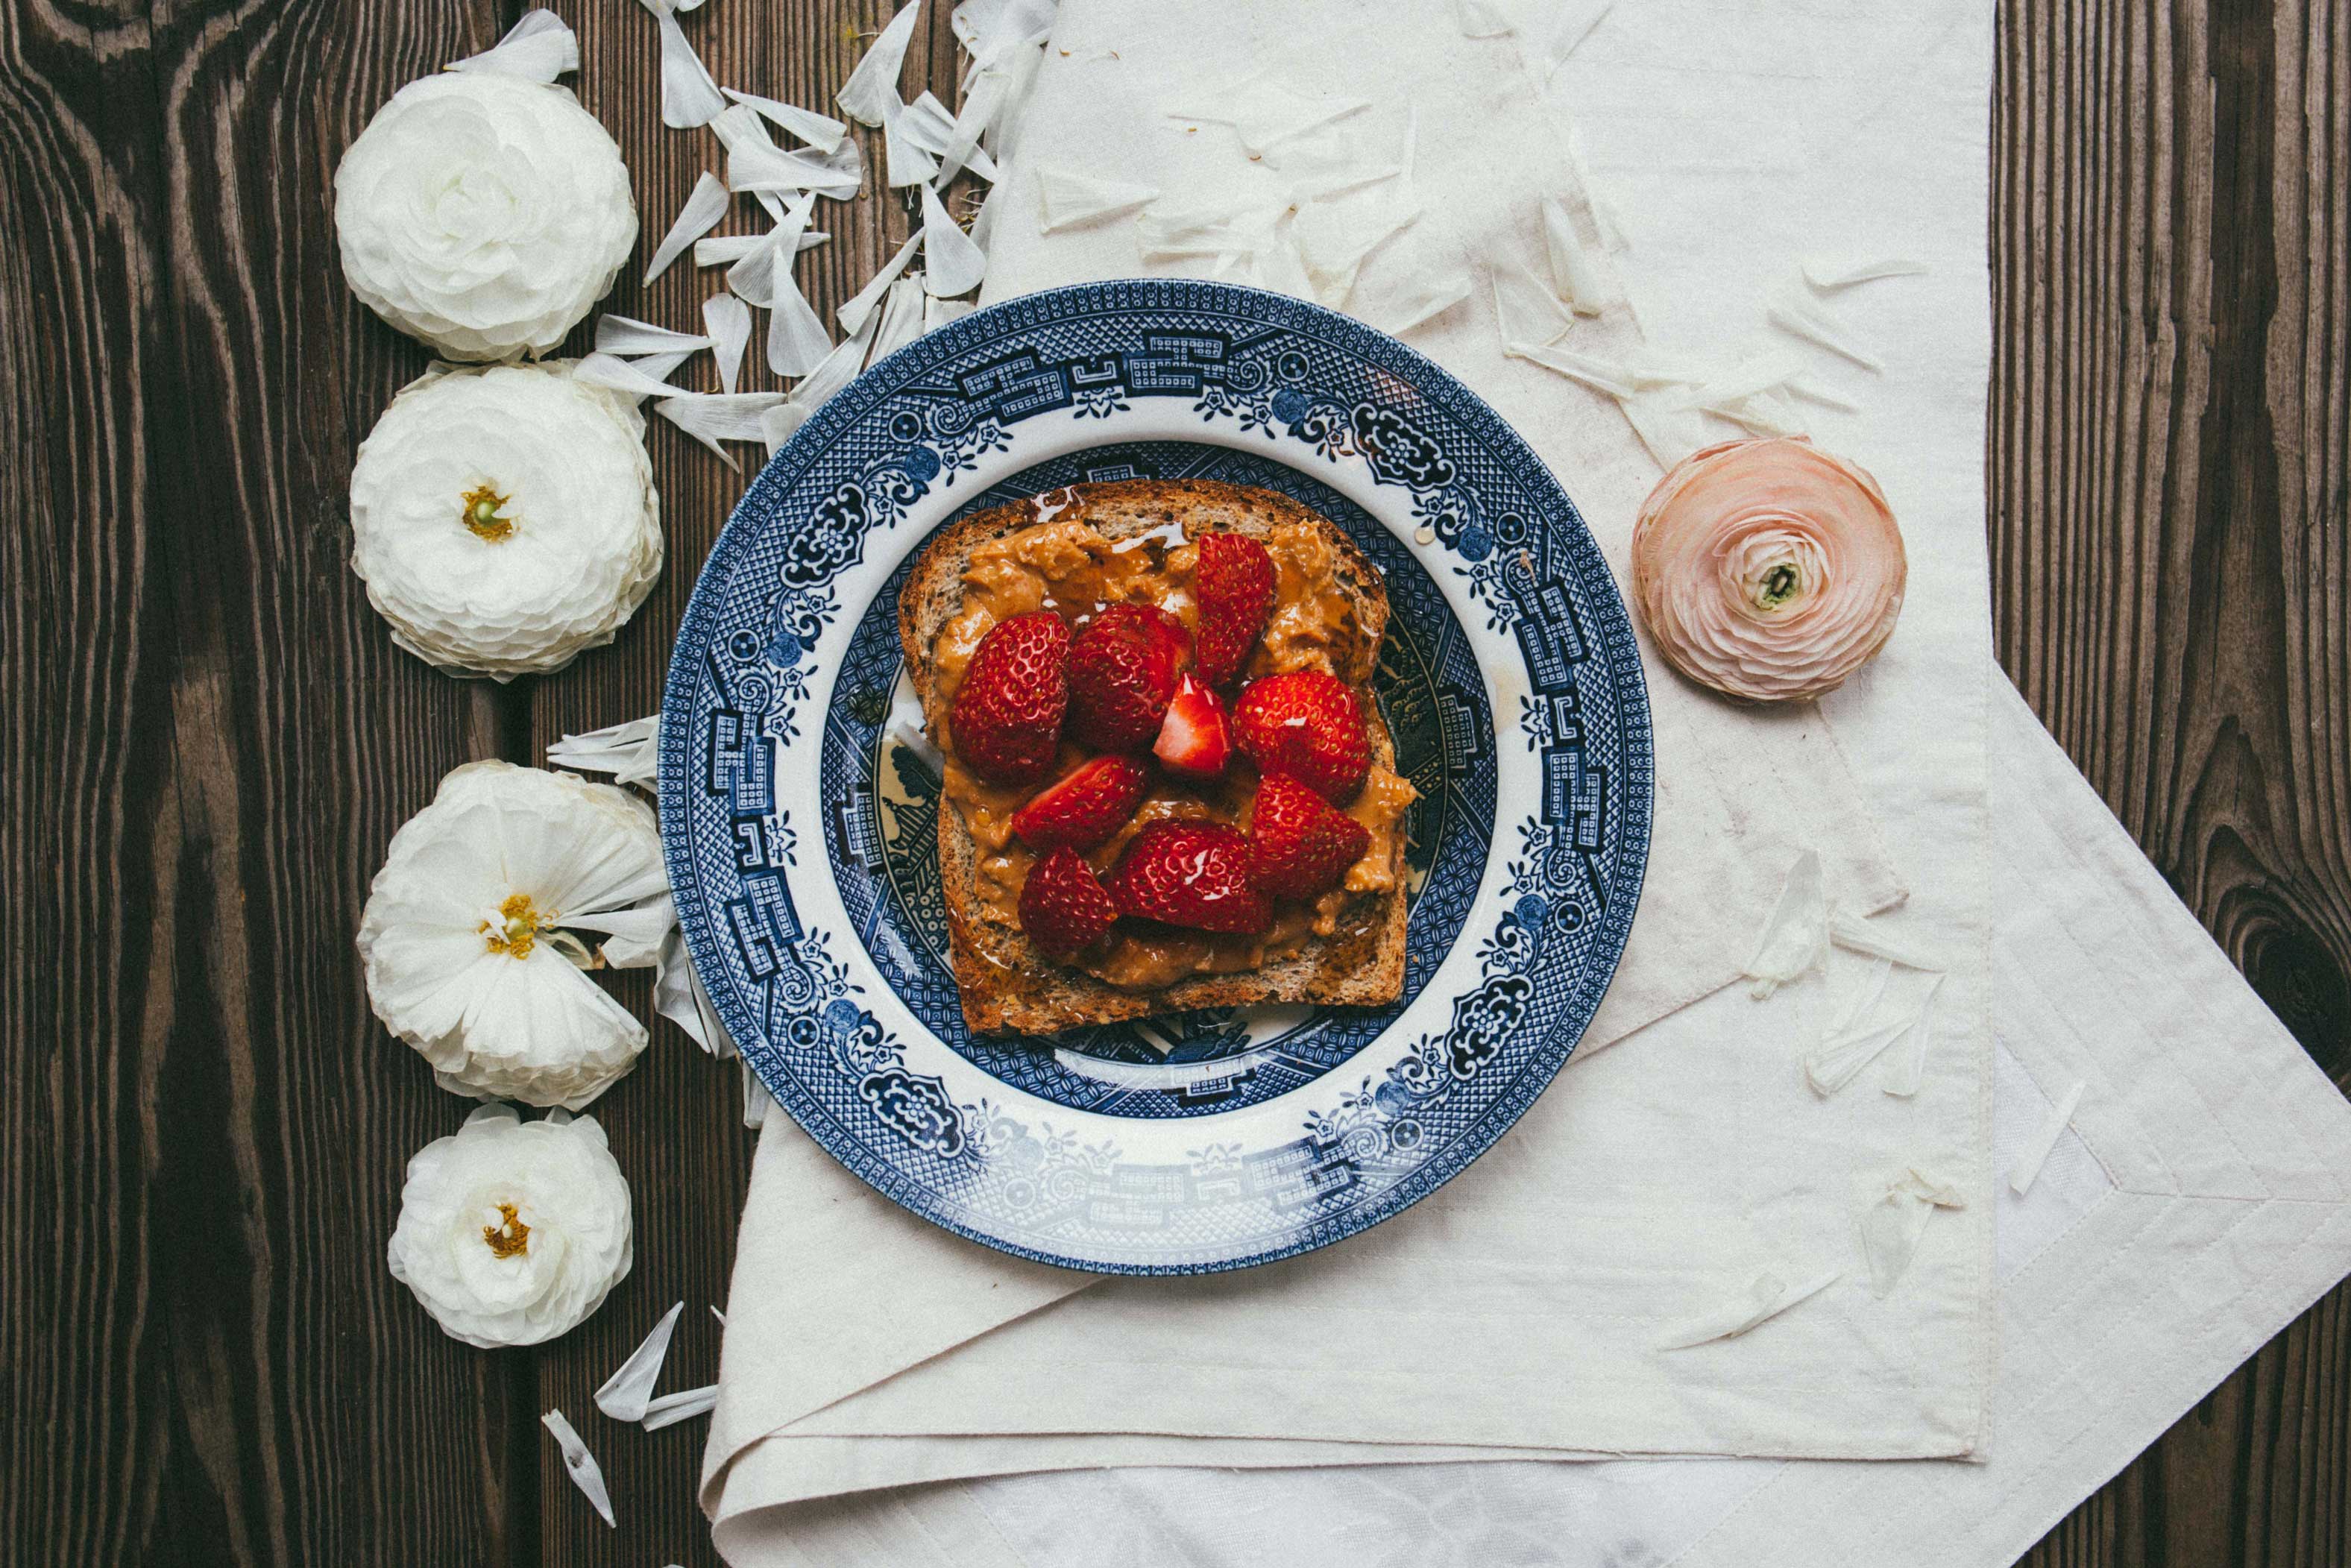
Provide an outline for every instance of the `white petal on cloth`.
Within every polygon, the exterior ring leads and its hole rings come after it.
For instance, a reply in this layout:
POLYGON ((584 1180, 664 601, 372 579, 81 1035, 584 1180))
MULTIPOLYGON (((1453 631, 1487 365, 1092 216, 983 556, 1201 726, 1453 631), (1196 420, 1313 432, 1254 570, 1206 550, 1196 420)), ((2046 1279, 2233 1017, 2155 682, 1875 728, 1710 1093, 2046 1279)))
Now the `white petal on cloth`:
POLYGON ((2054 1107, 2038 1134, 2027 1144, 2011 1166, 2007 1176, 2008 1187, 2020 1197, 2029 1193, 2048 1157, 2065 1131, 2085 1093, 2087 1083, 2076 1080, 2054 1107))
POLYGON ((1129 213, 1156 198, 1160 193, 1155 186, 1103 179, 1070 168, 1040 168, 1036 177, 1040 215, 1040 231, 1046 234, 1129 213))
POLYGON ((674 1303, 634 1351, 593 1395, 596 1405, 605 1415, 620 1421, 641 1421, 659 1379, 672 1336, 685 1302, 674 1303))
POLYGON ((576 35, 555 13, 542 8, 530 10, 488 50, 450 64, 446 68, 455 71, 488 72, 550 85, 559 76, 579 70, 580 54, 576 35))
POLYGON ((556 1438, 568 1475, 608 1525, 617 1528, 610 1494, 601 1467, 574 1427, 559 1409, 549 1409, 542 1417, 542 1423, 556 1438))
POLYGON ((1766 1273, 1754 1280, 1746 1297, 1728 1306, 1710 1312, 1672 1331, 1658 1347, 1665 1350, 1682 1350, 1740 1336, 1823 1291, 1842 1277, 1838 1270, 1829 1270, 1792 1286, 1774 1273, 1766 1273))
POLYGON ((1825 957, 1829 945, 1829 908, 1823 890, 1821 858, 1816 852, 1807 849, 1792 863, 1779 898, 1743 971, 1752 983, 1750 993, 1760 1001, 1818 967, 1825 957))
POLYGON ((1887 1297, 1907 1271, 1933 1212, 1938 1208, 1965 1208, 1965 1197, 1955 1185, 1911 1168, 1887 1184, 1884 1197, 1864 1212, 1859 1226, 1863 1249, 1870 1270, 1872 1292, 1880 1299, 1887 1297))
POLYGON ((1922 262, 1890 256, 1857 260, 1810 257, 1802 266, 1806 282, 1818 292, 1834 292, 1873 281, 1924 275, 1928 270, 1922 262))
POLYGON ((1865 370, 1882 373, 1886 368, 1885 361, 1865 345, 1850 326, 1799 287, 1790 287, 1776 293, 1767 308, 1767 319, 1777 328, 1847 360, 1865 370))
MULTIPOLYGON (((1842 1090, 1896 1042, 1915 1034, 1922 1039, 1918 1049, 1922 1054, 1933 1030, 1934 1003, 1943 977, 1939 975, 1920 975, 1921 984, 1908 988, 1907 997, 1886 1009, 1868 1011, 1854 1022, 1835 1031, 1804 1060, 1804 1078, 1814 1092, 1824 1097, 1842 1090)), ((1883 976, 1878 989, 1884 990, 1883 976)))

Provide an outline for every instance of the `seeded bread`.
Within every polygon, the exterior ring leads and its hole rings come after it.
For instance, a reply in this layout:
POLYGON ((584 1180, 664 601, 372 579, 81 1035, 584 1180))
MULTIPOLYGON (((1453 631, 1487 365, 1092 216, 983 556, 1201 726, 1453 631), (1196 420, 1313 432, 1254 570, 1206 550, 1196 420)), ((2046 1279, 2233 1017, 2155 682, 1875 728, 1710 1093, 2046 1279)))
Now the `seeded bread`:
MULTIPOLYGON (((1191 977, 1155 991, 1121 988, 1045 956, 977 894, 978 850, 955 804, 942 798, 936 834, 953 960, 967 1025, 976 1032, 1048 1033, 1084 1026, 1196 1009, 1256 1004, 1379 1005, 1394 1001, 1402 990, 1406 919, 1401 823, 1395 835, 1396 886, 1389 893, 1356 894, 1339 932, 1329 937, 1308 936, 1302 946, 1250 971, 1191 977)), ((1332 548, 1334 582, 1364 632, 1361 655, 1338 674, 1357 686, 1376 763, 1394 768, 1394 747, 1368 685, 1388 614, 1381 573, 1342 530, 1301 505, 1275 492, 1196 480, 1134 480, 1079 486, 1051 494, 1055 517, 1080 519, 1113 541, 1181 525, 1188 537, 1219 529, 1265 539, 1278 524, 1304 522, 1323 533, 1332 548)), ((945 704, 931 665, 938 631, 962 608, 965 572, 977 545, 1037 523, 1040 507, 1023 500, 975 514, 941 530, 925 548, 901 596, 899 622, 903 652, 932 735, 946 735, 945 704)))

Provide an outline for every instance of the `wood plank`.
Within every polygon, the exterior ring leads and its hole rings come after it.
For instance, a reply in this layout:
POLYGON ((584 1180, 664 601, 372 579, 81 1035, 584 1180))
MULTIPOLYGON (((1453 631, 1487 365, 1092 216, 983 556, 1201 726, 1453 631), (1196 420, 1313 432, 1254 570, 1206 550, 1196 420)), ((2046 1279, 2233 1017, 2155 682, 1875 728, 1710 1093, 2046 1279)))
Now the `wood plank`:
MULTIPOLYGON (((2077 763, 2273 1009, 2338 1083, 2351 1083, 2351 533, 2346 523, 2351 418, 2345 326, 2351 267, 2351 8, 2335 0, 2242 5, 2220 0, 2012 0, 2002 7, 1994 107, 1992 235, 1995 351, 1989 459, 1997 631, 2001 661, 2077 763)), ((2026 1560, 2037 1568, 2341 1563, 2351 1555, 2351 1286, 2332 1292, 2064 1523, 2026 1560)))

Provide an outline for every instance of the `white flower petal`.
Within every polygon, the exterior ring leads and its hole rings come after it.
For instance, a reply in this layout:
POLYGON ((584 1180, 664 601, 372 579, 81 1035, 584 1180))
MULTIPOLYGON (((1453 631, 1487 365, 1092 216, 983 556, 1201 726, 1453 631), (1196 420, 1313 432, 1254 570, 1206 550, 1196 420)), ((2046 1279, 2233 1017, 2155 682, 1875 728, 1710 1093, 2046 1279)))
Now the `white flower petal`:
POLYGON ((662 112, 664 123, 675 130, 705 125, 726 108, 726 101, 677 22, 672 0, 640 0, 656 19, 661 45, 662 112))
POLYGON ((1774 1274, 1765 1273, 1753 1281, 1747 1298, 1708 1313, 1679 1328, 1658 1348, 1675 1351, 1741 1335, 1823 1291, 1841 1278, 1841 1273, 1831 1270, 1792 1288, 1774 1274))
POLYGON ((541 7, 528 12, 490 49, 450 64, 446 68, 453 71, 487 72, 551 85, 559 76, 579 70, 580 54, 576 35, 555 13, 541 7))
POLYGON ((1452 0, 1457 26, 1465 37, 1486 38, 1510 35, 1514 30, 1513 26, 1489 0, 1452 0))
POLYGON ((915 250, 923 243, 925 231, 917 230, 859 292, 837 309, 837 319, 844 330, 853 334, 863 325, 892 283, 904 271, 915 250))
POLYGON ((610 135, 566 90, 491 72, 444 72, 407 85, 380 110, 336 168, 335 220, 343 274, 353 293, 385 319, 456 360, 504 360, 550 351, 609 288, 636 240, 637 222, 626 169, 610 135))
POLYGON ((986 256, 947 212, 935 186, 925 185, 922 195, 925 287, 933 295, 944 298, 965 294, 978 287, 985 275, 986 256))
POLYGON ((661 355, 674 352, 686 354, 715 346, 711 337, 682 332, 634 319, 606 313, 598 318, 594 343, 595 352, 623 357, 661 355))
POLYGON ((594 1392, 594 1402, 604 1414, 617 1420, 636 1421, 643 1418, 656 1385, 676 1323, 685 1303, 682 1301, 675 1303, 619 1368, 594 1392))
POLYGON ((350 486, 354 570, 402 645, 451 672, 499 678, 559 668, 585 649, 609 642, 643 601, 663 564, 663 539, 642 419, 628 400, 576 377, 559 364, 434 371, 402 392, 384 412, 358 454, 350 486), (474 513, 496 502, 486 520, 474 513))
POLYGON ((875 363, 923 335, 925 310, 925 274, 915 273, 894 282, 879 313, 880 320, 871 352, 871 361, 875 363))
POLYGON ((659 718, 658 714, 577 735, 567 734, 546 748, 549 762, 571 771, 608 773, 621 785, 653 779, 658 768, 659 718))
POLYGON ((2085 1082, 2076 1080, 2056 1105, 2042 1127, 2011 1165, 2007 1180, 2011 1192, 2020 1197, 2027 1195, 2050 1155, 2065 1131, 2086 1090, 2085 1082))
POLYGON ((705 299, 702 308, 706 328, 715 343, 715 353, 721 389, 726 392, 734 393, 752 327, 751 309, 743 300, 730 293, 721 292, 705 299))
POLYGON ((556 1439, 569 1475, 610 1528, 617 1526, 606 1483, 598 1463, 575 1429, 559 1409, 549 1409, 541 1420, 556 1439))
POLYGON ((872 128, 883 127, 889 106, 898 100, 897 82, 923 3, 915 0, 897 12, 852 72, 836 96, 836 104, 855 120, 872 128))
POLYGON ((1578 315, 1593 316, 1622 301, 1623 295, 1607 263, 1602 260, 1583 239, 1572 214, 1557 198, 1544 198, 1541 210, 1553 280, 1559 293, 1578 315))
POLYGON ((398 1218, 386 1252, 391 1270, 451 1336, 484 1348, 543 1343, 570 1330, 598 1308, 632 1264, 630 1191, 596 1121, 556 1112, 544 1120, 524 1123, 508 1105, 478 1108, 454 1134, 427 1145, 409 1163, 398 1218))
POLYGON ((1864 345, 1846 323, 1802 290, 1792 287, 1778 293, 1767 308, 1767 319, 1781 329, 1846 359, 1865 370, 1883 373, 1885 362, 1864 345))
POLYGON ((715 1407, 718 1392, 716 1385, 713 1385, 667 1395, 651 1402, 641 1418, 641 1424, 645 1430, 652 1431, 707 1413, 715 1407))
POLYGON ((1047 234, 1131 212, 1159 197, 1157 187, 1102 179, 1071 169, 1040 168, 1037 174, 1040 232, 1047 234))
POLYGON ((657 403, 654 411, 721 457, 730 468, 737 465, 718 444, 728 441, 755 442, 761 440, 759 415, 784 401, 784 393, 770 392, 726 394, 689 394, 667 398, 657 403))
POLYGON ((849 132, 843 121, 773 99, 722 87, 722 92, 735 102, 750 108, 789 133, 828 153, 839 148, 849 132))
POLYGON ((1872 281, 1926 274, 1929 270, 1926 265, 1917 261, 1890 256, 1858 259, 1808 258, 1802 265, 1802 273, 1809 285, 1818 292, 1834 292, 1872 281))
POLYGON ((1753 982, 1750 992, 1758 999, 1769 998, 1779 986, 1790 983, 1821 965, 1829 949, 1828 914, 1820 855, 1808 848, 1799 853, 1783 880, 1782 889, 1742 973, 1753 982))
POLYGON ((1489 277, 1495 316, 1504 343, 1549 345, 1566 334, 1574 325, 1573 314, 1556 294, 1519 260, 1503 258, 1493 263, 1489 277))
POLYGON ((677 217, 651 260, 641 282, 648 285, 660 276, 689 245, 695 244, 726 216, 730 195, 724 182, 706 170, 701 173, 677 217))
POLYGON ((924 308, 921 330, 925 333, 935 330, 969 313, 977 308, 975 302, 966 299, 925 298, 924 308))
POLYGON ((939 172, 938 162, 907 134, 908 110, 893 95, 885 108, 883 121, 886 182, 893 188, 921 184, 935 178, 939 172))
POLYGON ((684 949, 682 933, 673 933, 664 945, 656 967, 655 1011, 677 1024, 708 1053, 720 1060, 738 1055, 735 1043, 724 1027, 684 949))

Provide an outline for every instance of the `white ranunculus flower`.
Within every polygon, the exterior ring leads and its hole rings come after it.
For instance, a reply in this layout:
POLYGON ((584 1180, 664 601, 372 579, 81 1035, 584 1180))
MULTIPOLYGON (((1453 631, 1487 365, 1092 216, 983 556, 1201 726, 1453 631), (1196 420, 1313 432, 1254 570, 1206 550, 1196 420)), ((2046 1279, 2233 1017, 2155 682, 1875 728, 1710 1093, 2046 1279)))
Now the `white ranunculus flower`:
POLYGON ((486 1105, 475 1111, 455 1134, 430 1143, 409 1162, 399 1217, 388 1249, 391 1272, 409 1288, 446 1333, 483 1348, 539 1343, 567 1332, 595 1311, 632 1266, 632 1228, 630 1190, 598 1123, 558 1111, 539 1122, 523 1122, 510 1105, 486 1105))
POLYGON ((655 818, 648 805, 617 787, 494 760, 464 765, 445 777, 434 800, 396 831, 371 889, 357 939, 371 1004, 386 1027, 430 1061, 442 1085, 455 1092, 579 1111, 630 1070, 647 1041, 646 1028, 581 971, 598 963, 624 967, 653 965, 674 922, 655 818), (604 936, 600 954, 578 933, 604 936))
POLYGON ((434 370, 411 384, 388 407, 359 451, 351 480, 352 565, 400 644, 447 671, 503 679, 559 668, 587 648, 608 643, 642 602, 664 563, 664 541, 641 413, 628 396, 574 378, 566 361, 543 365, 434 370))
POLYGON ((613 140, 566 89, 494 72, 452 71, 411 82, 381 109, 342 158, 335 176, 335 219, 345 277, 354 294, 389 321, 456 360, 507 360, 549 351, 608 290, 634 244, 638 225, 626 169, 613 140))

